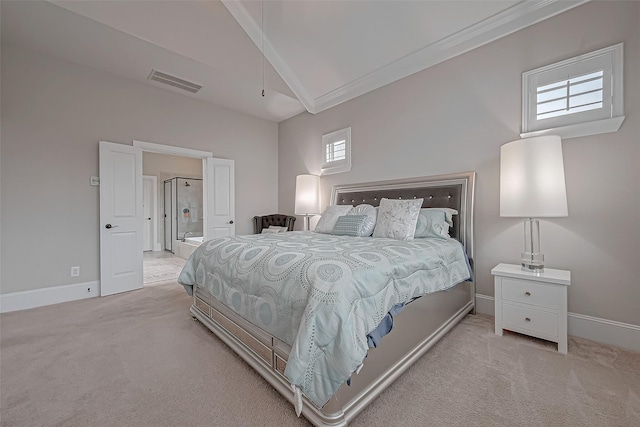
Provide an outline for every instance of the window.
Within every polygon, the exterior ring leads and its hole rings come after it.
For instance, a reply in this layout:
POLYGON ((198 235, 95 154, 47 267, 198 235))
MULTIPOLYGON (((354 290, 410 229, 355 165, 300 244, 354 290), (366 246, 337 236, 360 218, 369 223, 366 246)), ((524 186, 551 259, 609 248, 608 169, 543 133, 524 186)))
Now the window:
POLYGON ((541 121, 549 118, 586 111, 603 108, 603 70, 600 71, 547 85, 543 86, 537 88, 537 97, 536 120, 541 121))
POLYGON ((342 140, 326 144, 325 160, 327 163, 339 161, 346 159, 346 140, 342 139, 342 140))
POLYGON ((351 167, 351 127, 333 132, 322 136, 322 154, 323 158, 322 171, 323 175, 350 171, 351 167))
POLYGON ((617 131, 624 120, 623 106, 623 44, 613 46, 530 71, 523 73, 523 107, 522 138, 546 134, 557 134, 564 138, 568 138, 617 131))

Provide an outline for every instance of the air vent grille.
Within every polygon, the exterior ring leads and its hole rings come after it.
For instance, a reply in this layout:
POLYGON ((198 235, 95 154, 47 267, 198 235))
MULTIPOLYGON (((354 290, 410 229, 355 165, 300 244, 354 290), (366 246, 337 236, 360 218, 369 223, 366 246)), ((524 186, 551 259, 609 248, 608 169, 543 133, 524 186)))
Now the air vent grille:
POLYGON ((179 78, 153 69, 149 75, 148 79, 179 88, 187 91, 193 93, 197 93, 202 87, 202 86, 179 78))

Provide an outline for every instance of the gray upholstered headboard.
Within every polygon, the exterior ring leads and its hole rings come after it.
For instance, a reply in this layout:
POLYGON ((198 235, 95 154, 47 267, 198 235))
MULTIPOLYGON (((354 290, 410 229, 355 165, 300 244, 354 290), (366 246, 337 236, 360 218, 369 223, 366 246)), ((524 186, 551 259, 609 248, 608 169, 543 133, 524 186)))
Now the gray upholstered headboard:
POLYGON ((356 205, 364 203, 378 206, 381 198, 396 199, 405 199, 424 198, 423 207, 447 207, 455 209, 460 213, 453 217, 454 225, 450 231, 450 235, 460 241, 465 247, 469 259, 474 260, 473 217, 475 172, 466 172, 453 174, 398 180, 334 186, 332 191, 331 204, 345 204, 356 205))

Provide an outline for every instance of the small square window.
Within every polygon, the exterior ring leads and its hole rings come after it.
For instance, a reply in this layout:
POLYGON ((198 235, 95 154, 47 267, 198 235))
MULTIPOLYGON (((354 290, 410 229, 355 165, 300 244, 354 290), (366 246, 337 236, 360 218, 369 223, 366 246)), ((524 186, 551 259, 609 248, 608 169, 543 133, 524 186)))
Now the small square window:
POLYGON ((350 171, 351 167, 351 127, 329 133, 322 136, 322 157, 323 155, 322 172, 323 175, 350 171))
POLYGON ((522 138, 552 133, 567 138, 616 131, 624 120, 623 111, 623 44, 613 46, 523 73, 523 97, 522 138))

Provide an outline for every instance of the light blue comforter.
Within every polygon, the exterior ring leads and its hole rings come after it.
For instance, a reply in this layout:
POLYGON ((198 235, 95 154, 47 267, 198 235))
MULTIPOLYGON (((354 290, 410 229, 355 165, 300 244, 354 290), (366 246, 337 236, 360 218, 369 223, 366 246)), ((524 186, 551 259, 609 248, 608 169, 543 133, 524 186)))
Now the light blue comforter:
POLYGON ((290 232, 218 238, 204 243, 190 257, 177 280, 187 288, 196 284, 205 288, 220 301, 252 323, 292 346, 284 376, 317 406, 322 407, 352 373, 363 363, 368 349, 367 334, 375 328, 393 306, 423 294, 446 289, 470 277, 462 246, 455 239, 419 239, 403 241, 382 238, 337 236, 306 232, 290 232))

